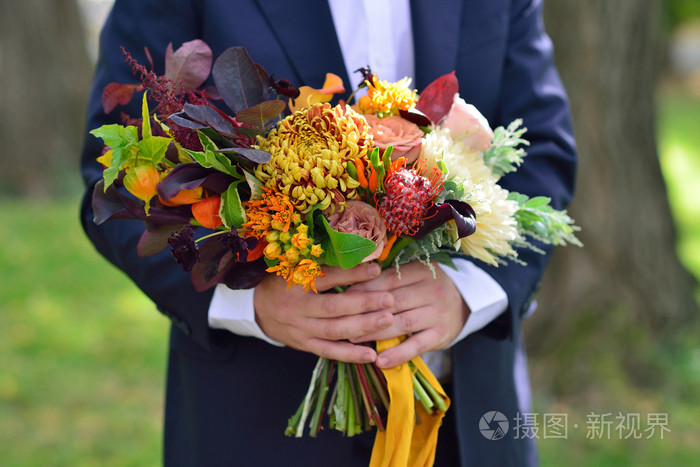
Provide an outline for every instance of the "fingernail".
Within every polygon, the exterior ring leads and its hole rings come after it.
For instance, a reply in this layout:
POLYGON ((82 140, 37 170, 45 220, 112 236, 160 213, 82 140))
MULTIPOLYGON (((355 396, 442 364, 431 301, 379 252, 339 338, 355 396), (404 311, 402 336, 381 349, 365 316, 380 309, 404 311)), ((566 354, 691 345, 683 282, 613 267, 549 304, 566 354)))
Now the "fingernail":
POLYGON ((377 323, 379 327, 384 328, 389 326, 390 324, 390 320, 388 317, 384 316, 379 319, 377 323))
POLYGON ((394 304, 394 300, 392 295, 390 294, 384 294, 381 299, 381 306, 384 308, 389 308, 393 306, 394 304))
POLYGON ((380 355, 377 359, 376 362, 376 363, 378 366, 383 368, 388 363, 388 359, 385 357, 380 355))
POLYGON ((380 267, 377 263, 372 262, 368 264, 368 269, 369 267, 368 273, 370 277, 375 278, 379 276, 381 272, 381 268, 380 267))
POLYGON ((372 363, 375 359, 375 354, 371 352, 369 352, 365 354, 365 361, 368 363, 372 363))

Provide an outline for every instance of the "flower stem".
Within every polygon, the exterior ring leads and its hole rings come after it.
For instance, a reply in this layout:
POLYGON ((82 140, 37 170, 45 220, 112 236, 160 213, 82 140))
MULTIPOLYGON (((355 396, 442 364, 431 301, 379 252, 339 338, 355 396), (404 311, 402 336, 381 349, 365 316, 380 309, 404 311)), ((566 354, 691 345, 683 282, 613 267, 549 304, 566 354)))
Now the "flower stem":
POLYGON ((222 235, 230 232, 228 231, 230 230, 219 230, 204 236, 194 241, 197 243, 215 236, 222 235))
POLYGON ((330 368, 331 364, 329 360, 324 358, 323 361, 323 370, 319 381, 320 381, 322 385, 317 397, 313 416, 310 425, 310 436, 315 438, 320 430, 320 424, 322 417, 323 409, 329 389, 328 380, 330 368))
POLYGON ((434 403, 436 408, 441 411, 444 412, 448 409, 443 398, 442 397, 429 382, 422 373, 418 370, 416 370, 415 374, 421 384, 429 394, 434 403))
POLYGON ((299 438, 303 436, 303 428, 307 418, 311 409, 312 400, 317 384, 320 370, 323 365, 324 358, 320 357, 312 373, 311 382, 307 391, 303 404, 304 407, 298 424, 296 429, 295 436, 299 438))
POLYGON ((414 372, 412 378, 414 393, 416 397, 420 402, 428 414, 432 414, 433 410, 432 408, 434 405, 432 401, 424 389, 419 382, 414 372))

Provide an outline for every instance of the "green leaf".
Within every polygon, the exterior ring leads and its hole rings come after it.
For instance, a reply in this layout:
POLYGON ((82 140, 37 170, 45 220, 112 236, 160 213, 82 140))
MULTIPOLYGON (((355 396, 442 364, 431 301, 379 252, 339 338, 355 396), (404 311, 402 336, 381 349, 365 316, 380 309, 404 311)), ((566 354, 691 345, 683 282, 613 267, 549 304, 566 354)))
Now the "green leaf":
POLYGON ((142 139, 146 139, 151 138, 152 134, 150 122, 150 115, 148 107, 147 96, 147 92, 144 92, 142 102, 142 139))
POLYGON ((157 165, 165 155, 171 140, 170 138, 157 136, 154 136, 144 139, 138 142, 139 156, 145 158, 150 161, 153 165, 157 165))
POLYGON ((134 150, 137 146, 138 142, 138 132, 136 126, 124 126, 117 124, 112 124, 108 125, 104 125, 89 132, 104 141, 105 145, 112 149, 112 160, 110 166, 103 171, 103 177, 105 181, 105 191, 118 177, 123 165, 135 154, 134 150))
POLYGON ((322 247, 324 251, 323 259, 323 263, 332 266, 339 266, 345 269, 351 268, 361 263, 361 261, 376 249, 376 243, 357 234, 343 233, 337 231, 331 228, 324 216, 320 216, 324 227, 328 235, 322 242, 322 247))
POLYGON ((89 132, 96 137, 103 139, 105 145, 108 146, 114 150, 118 148, 125 148, 138 143, 138 132, 136 126, 124 126, 117 124, 112 124, 108 125, 104 125, 89 132))
POLYGON ((437 263, 442 264, 456 271, 458 269, 454 262, 452 257, 448 253, 441 251, 430 255, 430 259, 437 262, 437 263))
POLYGON ((183 149, 188 154, 198 163, 205 168, 213 168, 219 171, 233 176, 237 178, 241 178, 235 166, 233 166, 229 158, 222 154, 213 152, 208 150, 206 152, 194 151, 183 149))
POLYGON ((262 189, 265 185, 252 174, 245 170, 243 170, 244 177, 250 189, 251 195, 250 199, 262 199, 263 190, 262 189))
POLYGON ((544 196, 535 197, 530 199, 525 203, 524 207, 531 209, 537 209, 545 206, 549 204, 551 200, 550 198, 544 196))
POLYGON ((198 136, 201 144, 204 150, 207 151, 211 151, 213 152, 218 150, 219 149, 213 141, 206 135, 202 132, 201 131, 197 131, 198 136))
POLYGON ((230 184, 226 191, 221 194, 221 202, 219 214, 224 224, 228 228, 235 227, 239 230, 244 222, 246 222, 246 217, 237 188, 239 182, 235 182, 230 184))

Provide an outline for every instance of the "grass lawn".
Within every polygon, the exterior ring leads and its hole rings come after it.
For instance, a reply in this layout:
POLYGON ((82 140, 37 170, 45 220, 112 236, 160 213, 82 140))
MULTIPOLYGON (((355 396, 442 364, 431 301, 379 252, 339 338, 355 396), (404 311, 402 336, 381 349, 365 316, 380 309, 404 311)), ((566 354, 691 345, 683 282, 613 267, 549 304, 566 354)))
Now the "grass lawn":
POLYGON ((77 199, 59 202, 0 201, 0 270, 3 276, 0 285, 0 436, 0 466, 160 465, 160 442, 167 322, 147 299, 131 285, 128 279, 98 256, 82 232, 77 215, 77 199))
MULTIPOLYGON (((0 334, 0 466, 138 466, 159 465, 163 392, 168 322, 125 276, 101 259, 84 236, 78 222, 78 199, 44 202, 0 199, 0 334)), ((566 413, 568 417, 568 439, 540 439, 539 446, 543 465, 693 465, 700 457, 700 395, 700 350, 691 342, 686 349, 664 356, 678 385, 657 393, 631 391, 625 409, 604 406, 588 407, 563 406, 554 401, 539 401, 540 424, 544 414, 566 413), (621 439, 616 430, 618 411, 624 415, 640 413, 642 430, 648 427, 646 416, 651 413, 669 413, 669 432, 661 440, 659 431, 649 439, 621 439), (611 413, 611 439, 587 439, 591 414, 611 413)), ((679 251, 685 265, 700 278, 700 187, 700 100, 671 94, 661 102, 659 128, 662 162, 679 234, 679 251)))

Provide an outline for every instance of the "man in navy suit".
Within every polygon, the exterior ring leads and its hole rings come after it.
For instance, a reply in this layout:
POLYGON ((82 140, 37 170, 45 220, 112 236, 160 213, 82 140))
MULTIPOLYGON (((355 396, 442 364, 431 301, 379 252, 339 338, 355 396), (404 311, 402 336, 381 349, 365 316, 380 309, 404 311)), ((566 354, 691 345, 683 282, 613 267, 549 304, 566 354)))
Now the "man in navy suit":
MULTIPOLYGON (((209 314, 222 300, 220 291, 197 292, 167 251, 146 259, 137 257, 135 245, 144 227, 135 221, 111 221, 98 226, 92 222, 91 192, 102 171, 95 161, 101 150, 101 141, 87 135, 81 170, 87 187, 82 209, 83 226, 98 250, 132 279, 172 321, 166 408, 164 457, 166 465, 365 465, 370 457, 372 434, 346 439, 335 433, 322 432, 318 439, 292 439, 282 436, 286 421, 303 396, 317 354, 349 361, 377 361, 380 366, 391 367, 424 352, 449 347, 452 408, 441 430, 437 461, 438 465, 526 465, 532 460, 531 444, 513 432, 498 441, 485 438, 478 429, 483 414, 496 410, 513 422, 520 410, 514 375, 520 321, 530 304, 549 257, 522 251, 521 256, 528 266, 512 265, 496 268, 476 263, 476 276, 448 276, 440 269, 438 282, 425 269, 409 265, 403 284, 367 264, 349 271, 332 270, 316 284, 322 289, 342 284, 356 284, 356 292, 336 295, 286 292, 286 283, 273 275, 248 294, 255 330, 248 332, 218 324, 209 314), (465 277, 479 277, 495 285, 506 297, 498 314, 464 336, 462 331, 481 313, 472 306, 465 277), (346 339, 413 333, 405 343, 378 356, 369 348, 349 343, 346 339), (407 300, 401 290, 407 283, 421 291, 407 300)), ((551 44, 543 31, 540 0, 415 0, 403 3, 404 13, 410 18, 416 89, 421 89, 437 77, 455 70, 460 82, 460 95, 479 109, 494 128, 523 117, 531 144, 526 161, 517 173, 503 178, 502 186, 532 196, 551 196, 554 207, 562 208, 571 198, 575 166, 575 151, 565 94, 553 65, 551 44)), ((320 85, 326 72, 333 72, 349 82, 344 56, 349 48, 338 27, 338 1, 117 0, 103 30, 99 60, 90 100, 87 130, 115 120, 101 111, 100 95, 106 83, 135 81, 118 48, 122 45, 144 64, 143 46, 150 50, 157 72, 162 73, 165 47, 201 37, 212 49, 215 57, 232 45, 241 45, 269 72, 298 84, 320 85)), ((126 112, 138 116, 137 98, 126 112)))

